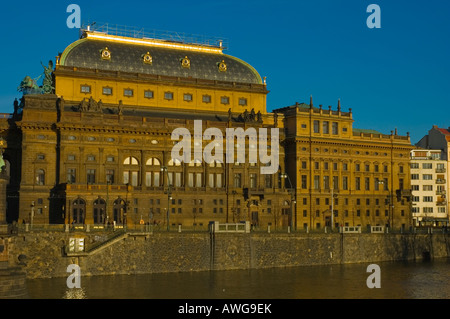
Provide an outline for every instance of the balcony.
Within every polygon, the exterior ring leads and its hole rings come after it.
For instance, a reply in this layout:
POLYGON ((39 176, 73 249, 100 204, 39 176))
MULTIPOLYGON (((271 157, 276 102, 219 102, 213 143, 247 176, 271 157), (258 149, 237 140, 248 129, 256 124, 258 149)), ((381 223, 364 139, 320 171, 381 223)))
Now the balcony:
POLYGON ((438 206, 445 206, 446 204, 446 202, 444 201, 437 201, 436 204, 438 206))
POLYGON ((436 168, 435 172, 436 170, 436 173, 445 173, 446 171, 446 169, 444 168, 436 168))
POLYGON ((436 179, 436 184, 445 184, 446 182, 446 180, 444 179, 436 179))
POLYGON ((436 195, 446 195, 446 190, 436 190, 436 195))

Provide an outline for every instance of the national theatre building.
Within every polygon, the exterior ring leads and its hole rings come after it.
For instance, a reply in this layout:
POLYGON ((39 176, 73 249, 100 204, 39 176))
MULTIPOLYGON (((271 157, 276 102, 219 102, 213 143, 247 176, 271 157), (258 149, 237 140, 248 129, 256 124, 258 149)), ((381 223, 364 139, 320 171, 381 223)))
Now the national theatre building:
POLYGON ((275 229, 290 226, 297 229, 347 225, 405 227, 411 224, 409 157, 412 148, 409 137, 353 128, 352 110, 343 112, 339 103, 336 109, 301 103, 267 112, 266 99, 268 92, 265 81, 252 66, 239 59, 223 53, 222 42, 215 45, 155 39, 83 29, 81 38, 68 46, 46 70, 46 81, 43 88, 36 88, 31 81, 22 82, 23 99, 14 103, 14 113, 0 119, 5 165, 10 178, 7 190, 7 222, 15 221, 35 224, 122 225, 152 224, 162 227, 206 228, 209 222, 236 223, 248 220, 254 227, 275 229), (190 161, 181 161, 173 156, 172 151, 182 138, 174 138, 173 132, 180 128, 188 129, 191 134, 190 142, 194 151, 190 161), (247 133, 243 140, 235 140, 234 161, 229 163, 225 149, 229 138, 226 134, 232 129, 247 133), (263 167, 272 164, 261 160, 261 142, 269 155, 277 155, 276 170, 263 174, 263 167), (199 160, 195 152, 215 145, 213 161, 199 160), (223 137, 214 139, 202 134, 211 128, 222 132, 223 137), (268 136, 262 140, 250 134, 267 128, 268 136), (245 149, 245 159, 236 160, 239 149, 245 149), (249 161, 250 154, 259 150, 256 162, 249 161), (201 132, 195 131, 194 123, 201 123, 201 132), (276 129, 279 134, 275 140, 271 133, 276 129))

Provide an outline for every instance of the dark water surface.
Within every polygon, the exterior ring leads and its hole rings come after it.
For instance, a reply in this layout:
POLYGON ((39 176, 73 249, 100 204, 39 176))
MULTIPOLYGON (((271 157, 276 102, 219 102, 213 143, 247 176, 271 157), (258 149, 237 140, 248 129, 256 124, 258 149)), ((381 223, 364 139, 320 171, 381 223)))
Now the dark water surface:
POLYGON ((81 277, 81 289, 68 289, 66 283, 66 278, 27 280, 30 299, 62 299, 75 298, 98 299, 450 299, 450 259, 438 259, 430 262, 388 262, 378 263, 381 271, 381 288, 368 288, 366 282, 371 273, 366 272, 368 264, 313 266, 254 270, 211 271, 203 272, 136 275, 126 275, 81 277))

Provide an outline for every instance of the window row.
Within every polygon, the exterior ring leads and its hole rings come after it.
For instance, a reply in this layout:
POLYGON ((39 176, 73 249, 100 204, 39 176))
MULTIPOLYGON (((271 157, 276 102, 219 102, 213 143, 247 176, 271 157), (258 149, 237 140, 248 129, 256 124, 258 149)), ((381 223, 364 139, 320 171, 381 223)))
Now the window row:
MULTIPOLYGON (((324 161, 322 166, 319 161, 315 161, 312 165, 313 165, 313 169, 318 170, 322 169, 325 170, 329 170, 331 169, 335 171, 339 171, 339 163, 335 162, 330 162, 324 161)), ((362 171, 367 172, 371 172, 371 164, 366 164, 354 163, 354 172, 360 172, 362 171)), ((389 166, 385 165, 373 164, 373 172, 378 172, 389 173, 389 166)), ((342 171, 349 171, 349 163, 344 162, 341 166, 342 171)), ((308 161, 301 161, 301 169, 308 169, 308 161)), ((404 169, 403 165, 399 165, 399 173, 404 173, 404 169)))
MULTIPOLYGON (((383 199, 377 198, 372 200, 366 197, 365 201, 364 201, 360 198, 356 198, 354 202, 351 203, 357 206, 362 206, 364 202, 366 206, 375 205, 377 206, 382 205, 388 205, 389 203, 389 198, 387 197, 383 199)), ((315 198, 313 201, 314 204, 318 206, 322 205, 326 205, 326 206, 330 205, 330 198, 326 197, 327 198, 315 198)), ((341 204, 347 206, 349 206, 349 198, 334 198, 334 205, 338 205, 341 204)), ((302 200, 302 204, 306 206, 307 204, 308 206, 308 198, 303 198, 302 200)))
MULTIPOLYGON (((91 86, 86 84, 82 84, 80 88, 81 93, 87 94, 91 94, 92 92, 91 86)), ((135 94, 135 90, 130 88, 124 88, 123 91, 123 96, 132 98, 135 94)), ((143 97, 147 99, 154 99, 155 95, 154 91, 150 90, 144 90, 143 97)), ((113 88, 109 87, 102 87, 102 94, 106 96, 113 96, 113 88)), ((194 101, 194 95, 191 93, 183 93, 183 101, 190 102, 194 101)), ((212 103, 212 96, 205 93, 202 97, 202 103, 212 103)), ((164 94, 164 100, 174 100, 174 92, 166 91, 164 94)), ((230 96, 220 96, 220 103, 226 105, 230 104, 230 96)), ((247 98, 241 97, 238 100, 238 104, 241 106, 247 106, 248 102, 247 98)))
MULTIPOLYGON (((338 190, 340 189, 345 190, 349 190, 350 186, 348 176, 342 176, 341 179, 337 176, 327 176, 313 175, 313 189, 317 190, 322 189, 331 189, 338 190)), ((364 186, 364 190, 373 190, 377 191, 381 190, 388 191, 389 189, 389 183, 388 178, 375 178, 371 181, 371 177, 366 177, 362 179, 361 177, 355 177, 354 180, 353 190, 361 190, 364 186), (370 186, 373 185, 373 188, 370 186)), ((301 175, 301 189, 308 189, 308 175, 301 175)), ((399 179, 399 188, 403 190, 404 181, 403 179, 399 179)))
MULTIPOLYGON (((422 174, 422 180, 433 180, 433 174, 422 174)), ((437 175, 436 179, 439 183, 439 181, 445 182, 445 176, 443 175, 437 175)), ((420 178, 420 174, 411 174, 411 180, 419 180, 420 178)))
MULTIPOLYGON (((207 180, 204 179, 205 174, 200 172, 190 172, 186 174, 186 180, 183 181, 184 173, 180 172, 167 172, 168 184, 174 187, 180 187, 184 186, 191 187, 203 187, 220 188, 224 187, 224 175, 221 173, 207 173, 207 180)), ((150 187, 158 187, 163 186, 163 172, 158 171, 145 172, 145 186, 150 187)), ((128 184, 132 186, 140 186, 140 171, 127 170, 123 172, 122 179, 122 184, 128 184)), ((93 184, 98 183, 97 169, 86 169, 86 184, 93 184)), ((72 184, 77 183, 77 168, 67 168, 67 183, 72 184)), ((116 179, 115 170, 111 169, 105 169, 105 179, 108 184, 113 184, 117 182, 116 179)), ((243 175, 240 173, 234 173, 233 185, 236 189, 243 187, 243 175)), ((258 173, 250 173, 248 187, 255 188, 259 187, 258 180, 258 173)), ((36 173, 36 185, 45 185, 45 171, 40 169, 36 173)), ((273 184, 273 175, 264 175, 263 184, 265 188, 272 188, 273 184)))
POLYGON ((313 132, 316 133, 330 134, 330 127, 331 129, 331 134, 336 135, 340 134, 339 133, 339 123, 337 122, 333 122, 325 121, 314 120, 313 125, 313 132))
MULTIPOLYGON (((422 169, 433 169, 433 163, 422 163, 422 169)), ((436 169, 439 170, 445 170, 445 164, 441 163, 436 163, 436 169)), ((419 169, 420 166, 419 163, 411 163, 410 165, 411 169, 419 169)))
MULTIPOLYGON (((412 213, 420 213, 422 208, 422 213, 433 213, 434 211, 434 207, 421 207, 423 208, 417 207, 412 207, 412 213)), ((437 213, 446 213, 446 207, 444 206, 442 207, 437 207, 437 213)))

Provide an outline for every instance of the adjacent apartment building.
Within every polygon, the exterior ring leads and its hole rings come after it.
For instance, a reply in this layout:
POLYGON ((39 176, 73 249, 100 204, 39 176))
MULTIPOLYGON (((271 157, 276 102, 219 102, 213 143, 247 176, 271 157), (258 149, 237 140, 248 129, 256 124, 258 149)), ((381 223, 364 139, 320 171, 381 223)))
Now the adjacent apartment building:
MULTIPOLYGON (((422 139, 420 139, 416 146, 423 149, 434 150, 439 150, 441 154, 441 160, 446 161, 446 168, 449 167, 450 153, 449 145, 450 141, 450 128, 441 128, 435 125, 434 125, 422 139)), ((449 206, 449 199, 447 195, 449 190, 448 187, 448 182, 450 175, 448 168, 445 173, 439 173, 440 179, 441 181, 444 176, 446 183, 446 189, 445 199, 447 209, 449 206)))
POLYGON ((441 150, 416 149, 411 151, 411 161, 410 165, 411 171, 412 208, 413 225, 417 227, 424 226, 447 226, 449 222, 447 194, 448 187, 446 175, 447 171, 447 161, 442 159, 442 154, 441 150))

